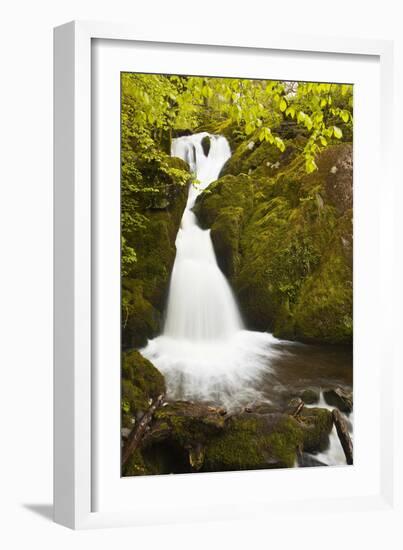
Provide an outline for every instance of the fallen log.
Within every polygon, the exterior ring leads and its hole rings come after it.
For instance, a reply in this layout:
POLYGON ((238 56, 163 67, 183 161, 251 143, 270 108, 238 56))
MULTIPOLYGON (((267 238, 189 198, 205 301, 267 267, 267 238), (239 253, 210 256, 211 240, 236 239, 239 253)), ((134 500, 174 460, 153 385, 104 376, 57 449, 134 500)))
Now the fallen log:
POLYGON ((150 407, 140 420, 138 424, 135 425, 133 429, 129 435, 125 445, 122 452, 122 467, 124 467, 129 458, 133 453, 136 449, 140 442, 148 426, 152 419, 153 415, 157 408, 159 408, 164 400, 165 395, 162 394, 152 403, 150 407))
POLYGON ((338 409, 333 409, 332 414, 337 433, 345 455, 347 464, 349 465, 353 464, 353 446, 346 422, 338 409))

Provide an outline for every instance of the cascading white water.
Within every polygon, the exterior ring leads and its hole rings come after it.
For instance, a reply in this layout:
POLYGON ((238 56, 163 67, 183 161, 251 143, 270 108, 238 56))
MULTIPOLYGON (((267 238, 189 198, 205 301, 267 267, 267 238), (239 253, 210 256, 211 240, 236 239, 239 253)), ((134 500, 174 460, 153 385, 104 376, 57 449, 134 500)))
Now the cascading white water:
POLYGON ((263 397, 255 387, 262 371, 268 369, 268 357, 274 353, 269 344, 277 340, 269 334, 244 330, 240 313, 227 280, 218 267, 210 235, 210 230, 201 230, 192 209, 198 195, 212 182, 217 179, 223 166, 231 155, 227 140, 221 136, 215 136, 205 132, 173 140, 171 154, 181 158, 187 162, 199 183, 190 187, 188 199, 176 240, 177 253, 171 277, 166 318, 163 334, 149 342, 142 352, 149 359, 164 373, 170 398, 195 399, 219 402, 231 409, 256 399, 263 397), (210 138, 210 148, 206 157, 201 142, 206 137, 210 138))
MULTIPOLYGON (((324 464, 329 466, 346 465, 346 461, 345 456, 335 425, 333 425, 332 430, 329 435, 329 446, 325 451, 315 454, 314 458, 324 464)), ((353 418, 354 418, 353 411, 349 414, 343 413, 339 411, 347 425, 351 439, 353 440, 353 427, 354 423, 353 418)), ((323 390, 320 393, 320 398, 318 403, 311 405, 304 405, 309 408, 312 407, 324 408, 331 411, 335 408, 327 404, 323 395, 323 390)))
POLYGON ((176 258, 171 279, 166 320, 164 334, 175 339, 198 340, 217 340, 230 336, 243 328, 238 309, 227 281, 218 267, 209 231, 203 230, 198 226, 195 214, 191 210, 199 193, 217 178, 222 167, 231 154, 227 140, 223 137, 209 136, 210 142, 209 155, 205 157, 201 139, 209 134, 202 133, 174 140, 172 146, 172 156, 177 156, 188 161, 199 182, 197 187, 191 186, 186 207, 176 241, 176 258))

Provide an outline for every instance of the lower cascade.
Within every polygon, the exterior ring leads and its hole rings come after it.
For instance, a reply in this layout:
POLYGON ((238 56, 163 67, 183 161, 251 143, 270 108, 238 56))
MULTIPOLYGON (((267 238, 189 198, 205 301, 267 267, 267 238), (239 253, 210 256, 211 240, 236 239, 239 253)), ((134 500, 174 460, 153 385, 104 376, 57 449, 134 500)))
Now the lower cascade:
POLYGON ((229 284, 217 263, 209 230, 201 229, 192 210, 198 195, 217 179, 222 168, 231 155, 230 147, 225 137, 202 133, 177 138, 172 141, 171 155, 182 158, 188 163, 197 180, 197 184, 190 187, 188 198, 176 240, 176 257, 172 272, 163 334, 150 341, 141 353, 153 362, 165 376, 169 395, 173 399, 204 400, 222 404, 228 408, 235 408, 262 397, 256 386, 263 371, 267 372, 269 368, 269 358, 276 352, 270 345, 277 341, 271 334, 245 330, 239 310, 229 284), (206 156, 202 143, 203 139, 209 139, 210 145, 206 156))

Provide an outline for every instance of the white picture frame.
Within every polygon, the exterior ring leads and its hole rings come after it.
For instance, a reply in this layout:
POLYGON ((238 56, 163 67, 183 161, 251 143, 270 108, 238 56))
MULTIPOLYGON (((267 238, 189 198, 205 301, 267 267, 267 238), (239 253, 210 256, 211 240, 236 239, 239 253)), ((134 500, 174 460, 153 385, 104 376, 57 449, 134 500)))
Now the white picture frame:
MULTIPOLYGON (((382 162, 384 175, 390 168, 393 92, 393 44, 386 41, 278 35, 227 42, 207 34, 199 41, 194 34, 184 30, 181 36, 154 36, 129 25, 83 22, 72 22, 55 29, 54 51, 55 99, 55 376, 54 408, 55 428, 54 459, 54 489, 55 521, 72 528, 84 528, 254 516, 262 515, 286 504, 288 513, 296 513, 308 485, 317 487, 304 502, 304 508, 315 514, 325 503, 330 510, 341 506, 360 511, 393 509, 394 485, 393 403, 389 389, 393 383, 393 355, 386 343, 389 329, 388 322, 383 323, 376 346, 364 312, 366 291, 382 288, 374 297, 375 313, 386 320, 394 282, 390 267, 394 238, 389 213, 393 206, 393 178, 386 179, 382 195, 377 193, 376 170, 382 162), (247 58, 269 54, 311 59, 320 54, 326 57, 326 63, 358 56, 365 62, 373 61, 379 71, 380 90, 375 91, 374 129, 379 129, 380 144, 377 138, 367 144, 371 151, 368 199, 355 212, 364 225, 358 231, 372 225, 373 250, 363 236, 360 255, 363 263, 373 271, 367 286, 358 278, 362 289, 356 301, 355 330, 361 331, 358 341, 362 350, 367 339, 369 355, 365 358, 371 368, 366 388, 367 400, 376 398, 375 426, 379 427, 373 461, 366 464, 358 459, 352 469, 340 469, 332 474, 334 490, 326 499, 322 489, 329 473, 305 471, 306 484, 279 502, 274 491, 270 497, 258 490, 269 474, 272 484, 279 487, 300 472, 271 471, 218 473, 187 476, 159 476, 131 479, 129 491, 133 496, 131 504, 122 495, 117 481, 106 495, 109 505, 99 507, 97 503, 98 484, 108 472, 97 461, 97 453, 107 453, 104 441, 110 442, 113 426, 100 444, 97 399, 103 399, 102 384, 97 381, 98 344, 94 336, 106 313, 102 305, 98 308, 97 273, 100 265, 96 251, 99 212, 105 217, 102 202, 98 202, 92 160, 96 139, 93 128, 97 107, 94 103, 95 44, 105 40, 122 47, 130 44, 163 49, 174 45, 177 51, 214 55, 237 53, 247 58), (162 503, 158 506, 140 504, 140 494, 144 497, 150 490, 157 491, 162 487, 177 493, 175 506, 162 503), (208 495, 201 497, 206 487, 219 486, 228 499, 227 505, 208 503, 208 495), (180 496, 189 490, 191 484, 191 492, 198 492, 199 504, 190 500, 180 506, 180 496), (376 268, 382 253, 382 268, 376 268), (366 216, 366 208, 375 218, 366 216)), ((166 73, 173 62, 171 54, 163 63, 166 73)), ((362 419, 363 440, 370 441, 362 419)))

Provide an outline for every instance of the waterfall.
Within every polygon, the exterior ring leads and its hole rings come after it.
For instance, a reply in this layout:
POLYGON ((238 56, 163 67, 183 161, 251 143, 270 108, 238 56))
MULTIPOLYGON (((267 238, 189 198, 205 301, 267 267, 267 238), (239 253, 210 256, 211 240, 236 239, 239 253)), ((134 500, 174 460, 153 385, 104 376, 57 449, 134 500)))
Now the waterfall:
POLYGON ((242 321, 228 282, 218 267, 209 231, 200 229, 192 209, 197 197, 212 181, 216 180, 222 167, 231 154, 227 140, 220 136, 209 136, 206 132, 173 140, 172 155, 180 157, 188 162, 198 181, 197 187, 191 185, 187 203, 176 240, 176 258, 172 273, 164 334, 176 339, 199 340, 211 340, 224 338, 230 336, 243 328, 242 321), (204 137, 210 137, 210 149, 206 158, 201 142, 204 137))
POLYGON ((176 256, 171 277, 165 323, 162 335, 148 342, 142 353, 156 365, 166 377, 168 396, 174 399, 195 399, 220 403, 232 408, 263 398, 257 387, 260 375, 269 369, 269 359, 275 352, 270 345, 277 340, 269 334, 244 330, 240 313, 228 282, 218 266, 209 230, 201 229, 192 210, 198 195, 217 179, 223 166, 231 155, 230 148, 226 138, 202 132, 194 135, 181 137, 173 140, 171 154, 185 160, 196 177, 198 183, 190 187, 187 201, 176 240, 176 256), (210 141, 210 147, 206 156, 201 141, 207 137, 210 141))

